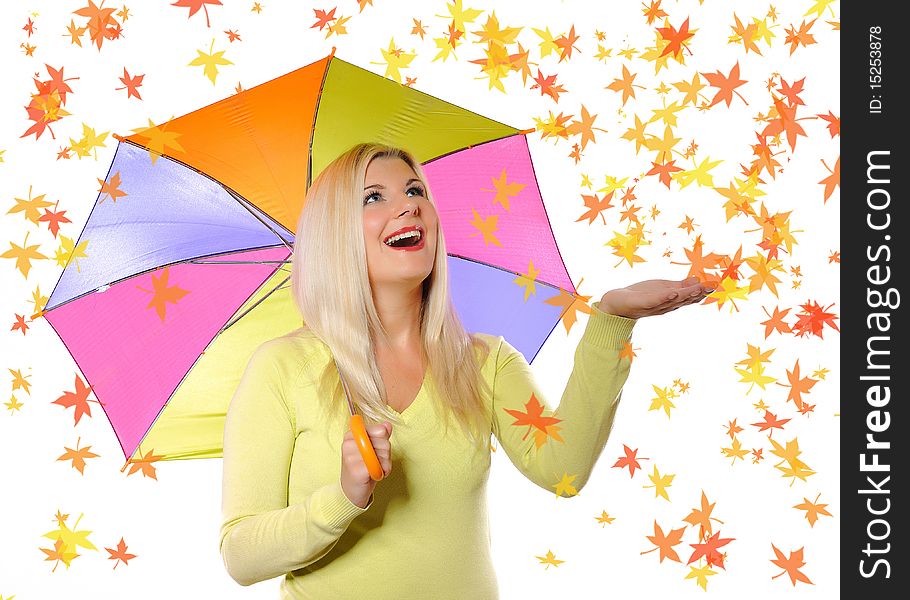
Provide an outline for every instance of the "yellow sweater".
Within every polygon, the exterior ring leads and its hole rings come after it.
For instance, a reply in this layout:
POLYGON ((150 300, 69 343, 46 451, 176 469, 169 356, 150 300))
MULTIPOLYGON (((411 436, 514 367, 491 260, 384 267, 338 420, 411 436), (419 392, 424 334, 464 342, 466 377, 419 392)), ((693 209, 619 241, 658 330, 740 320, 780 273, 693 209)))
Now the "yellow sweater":
MULTIPOLYGON (((486 494, 491 448, 472 446, 454 421, 444 437, 425 381, 413 403, 403 411, 391 437, 393 468, 389 477, 377 483, 371 502, 364 510, 350 503, 340 487, 340 447, 347 422, 327 426, 317 405, 315 378, 332 358, 328 349, 319 339, 283 337, 262 344, 252 356, 230 406, 224 432, 222 555, 229 574, 243 586, 282 575, 282 599, 342 600, 431 598, 435 600, 497 599, 498 587, 491 559, 486 494)), ((525 357, 502 338, 479 333, 492 347, 481 373, 492 389, 490 430, 516 467, 532 481, 550 492, 565 473, 576 476, 572 484, 578 489, 584 485, 608 438, 621 390, 629 372, 629 361, 618 356, 636 321, 603 313, 595 306, 575 354, 575 365, 556 413, 561 441, 550 438, 538 449, 532 427, 516 424, 516 418, 506 410, 526 412, 532 393, 549 417, 551 408, 538 388, 525 357)))

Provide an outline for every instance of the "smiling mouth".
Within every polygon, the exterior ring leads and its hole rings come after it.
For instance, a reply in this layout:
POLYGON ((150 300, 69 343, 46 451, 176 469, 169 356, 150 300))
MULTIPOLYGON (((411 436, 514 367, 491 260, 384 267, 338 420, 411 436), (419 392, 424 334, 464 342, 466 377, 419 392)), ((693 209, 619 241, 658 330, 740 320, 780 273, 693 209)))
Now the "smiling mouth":
POLYGON ((424 247, 424 235, 420 229, 414 229, 392 236, 383 243, 390 248, 395 249, 418 249, 424 247))

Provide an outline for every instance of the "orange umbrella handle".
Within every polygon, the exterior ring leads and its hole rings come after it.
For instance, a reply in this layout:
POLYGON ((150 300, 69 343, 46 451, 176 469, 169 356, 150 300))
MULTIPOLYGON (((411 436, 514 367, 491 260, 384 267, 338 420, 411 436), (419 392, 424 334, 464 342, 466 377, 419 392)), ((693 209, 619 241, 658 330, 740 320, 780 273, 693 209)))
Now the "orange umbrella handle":
POLYGON ((363 420, 361 415, 352 415, 350 422, 350 428, 371 478, 374 482, 382 479, 384 473, 378 458, 367 434, 363 420))

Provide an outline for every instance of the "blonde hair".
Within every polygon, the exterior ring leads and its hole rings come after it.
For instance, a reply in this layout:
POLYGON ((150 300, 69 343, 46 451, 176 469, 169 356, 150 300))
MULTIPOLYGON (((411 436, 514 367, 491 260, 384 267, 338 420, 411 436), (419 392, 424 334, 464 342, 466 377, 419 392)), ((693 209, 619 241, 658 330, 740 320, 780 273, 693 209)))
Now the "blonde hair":
MULTIPOLYGON (((319 393, 327 418, 347 413, 345 396, 337 370, 343 374, 355 409, 367 419, 377 423, 385 419, 397 425, 399 418, 388 408, 384 385, 375 357, 375 339, 388 339, 373 301, 366 262, 366 251, 363 235, 363 194, 367 167, 375 158, 399 158, 409 165, 423 184, 427 199, 435 205, 420 164, 407 150, 370 143, 355 145, 330 163, 311 184, 297 228, 292 263, 292 294, 305 324, 299 333, 312 332, 328 346, 334 358, 319 377, 319 393)), ((490 417, 482 397, 490 391, 479 371, 490 350, 483 340, 466 332, 455 311, 449 294, 446 249, 442 229, 438 227, 433 269, 423 283, 420 316, 420 334, 424 353, 427 358, 427 384, 439 400, 436 409, 448 429, 449 416, 454 416, 469 439, 477 443, 488 443, 490 417)))

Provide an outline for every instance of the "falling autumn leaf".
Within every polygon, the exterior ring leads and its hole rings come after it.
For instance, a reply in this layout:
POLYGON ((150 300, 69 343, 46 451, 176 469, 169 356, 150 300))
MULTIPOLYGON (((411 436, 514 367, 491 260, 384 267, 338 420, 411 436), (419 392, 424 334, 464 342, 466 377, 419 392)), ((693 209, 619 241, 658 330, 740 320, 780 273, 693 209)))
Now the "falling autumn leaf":
POLYGON ((124 539, 121 536, 121 539, 117 545, 116 549, 104 547, 110 553, 109 560, 115 560, 113 569, 115 569, 121 562, 127 566, 129 560, 137 557, 138 556, 127 552, 128 547, 125 543, 124 539))
POLYGON ((659 549, 659 562, 662 563, 665 558, 677 562, 681 562, 677 552, 672 548, 682 542, 682 536, 686 529, 685 527, 671 530, 665 535, 662 529, 655 520, 654 523, 654 536, 645 536, 655 547, 650 550, 640 552, 640 555, 649 553, 659 549))
POLYGON ((221 0, 179 0, 171 5, 173 6, 190 8, 188 18, 190 18, 200 10, 200 8, 204 11, 206 18, 206 26, 210 28, 209 16, 206 5, 222 5, 221 0))
POLYGON ((87 398, 92 389, 91 385, 87 387, 79 375, 77 374, 75 378, 75 391, 71 392, 67 391, 62 395, 52 402, 65 408, 74 407, 74 426, 78 424, 83 415, 91 416, 90 408, 88 402, 92 401, 97 402, 97 400, 91 400, 87 398))
POLYGON ((189 63, 188 66, 204 66, 203 72, 205 76, 209 78, 213 85, 216 83, 216 78, 219 72, 218 66, 232 65, 233 63, 224 57, 225 50, 213 52, 214 42, 214 38, 210 46, 209 54, 197 49, 198 56, 189 63))
POLYGON ((827 504, 818 503, 821 494, 818 494, 814 502, 807 499, 809 498, 804 498, 802 503, 794 506, 793 508, 806 511, 805 517, 812 528, 819 518, 819 515, 828 516, 834 516, 826 510, 827 504))
POLYGON ((119 78, 125 87, 114 88, 117 90, 127 90, 128 94, 127 98, 134 97, 140 100, 142 100, 141 96, 138 91, 138 89, 142 84, 145 74, 132 76, 128 73, 127 69, 124 67, 123 76, 119 78))
POLYGON ((521 440, 525 440, 533 428, 546 432, 548 426, 554 425, 562 421, 552 416, 543 417, 544 407, 532 392, 530 398, 525 404, 525 411, 505 408, 503 410, 512 416, 517 420, 511 425, 521 427, 528 426, 528 430, 521 440))
POLYGON ((91 446, 87 446, 83 448, 79 448, 81 438, 78 438, 75 449, 64 446, 66 452, 56 459, 60 461, 70 460, 72 468, 76 469, 80 474, 84 475, 85 460, 100 456, 90 451, 91 446))
POLYGON ((792 585, 796 586, 797 581, 814 585, 813 583, 800 569, 806 565, 803 559, 803 547, 791 552, 788 557, 772 543, 772 548, 775 554, 776 558, 770 559, 773 564, 785 570, 771 577, 773 579, 785 573, 790 577, 792 585))
POLYGON ((614 468, 629 468, 630 477, 633 477, 636 469, 642 468, 638 461, 641 460, 650 460, 645 457, 638 458, 637 455, 638 449, 631 450, 627 445, 623 444, 625 456, 619 458, 612 466, 614 468))

